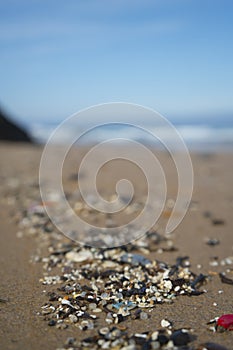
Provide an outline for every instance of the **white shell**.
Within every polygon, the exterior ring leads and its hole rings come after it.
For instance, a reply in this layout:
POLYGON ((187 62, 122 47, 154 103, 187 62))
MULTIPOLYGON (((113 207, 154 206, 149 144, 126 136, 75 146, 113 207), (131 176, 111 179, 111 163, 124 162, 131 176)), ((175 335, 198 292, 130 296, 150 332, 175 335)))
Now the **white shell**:
POLYGON ((66 259, 75 262, 82 262, 87 261, 93 259, 93 256, 91 252, 87 250, 83 250, 79 252, 77 252, 71 251, 66 254, 66 259))

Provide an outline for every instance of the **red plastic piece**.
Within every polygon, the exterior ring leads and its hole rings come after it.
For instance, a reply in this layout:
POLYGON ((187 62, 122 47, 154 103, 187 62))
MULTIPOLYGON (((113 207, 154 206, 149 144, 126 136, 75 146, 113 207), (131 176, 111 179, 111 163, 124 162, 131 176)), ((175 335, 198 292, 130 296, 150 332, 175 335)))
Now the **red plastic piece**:
POLYGON ((217 322, 217 326, 219 326, 224 328, 228 330, 233 330, 233 314, 227 314, 223 315, 219 318, 217 322))

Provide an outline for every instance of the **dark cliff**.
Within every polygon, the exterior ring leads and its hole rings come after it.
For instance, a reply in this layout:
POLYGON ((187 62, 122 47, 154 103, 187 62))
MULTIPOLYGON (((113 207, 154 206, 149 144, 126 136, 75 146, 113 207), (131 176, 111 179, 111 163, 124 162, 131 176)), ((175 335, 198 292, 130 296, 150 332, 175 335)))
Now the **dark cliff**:
POLYGON ((17 125, 6 116, 0 108, 0 140, 10 141, 15 142, 32 142, 30 135, 24 130, 21 126, 17 125))

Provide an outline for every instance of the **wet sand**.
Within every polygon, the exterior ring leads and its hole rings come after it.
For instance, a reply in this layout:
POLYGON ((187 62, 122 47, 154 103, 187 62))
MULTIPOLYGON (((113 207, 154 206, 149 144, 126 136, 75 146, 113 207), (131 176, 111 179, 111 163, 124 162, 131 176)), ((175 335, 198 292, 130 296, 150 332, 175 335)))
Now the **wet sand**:
MULTIPOLYGON (((175 329, 186 327, 192 329, 196 339, 189 344, 191 348, 198 349, 199 344, 212 341, 232 350, 233 338, 233 332, 215 333, 208 330, 207 322, 214 317, 233 312, 232 301, 232 295, 233 285, 222 283, 217 273, 228 271, 227 276, 233 279, 233 265, 230 258, 226 261, 229 265, 220 264, 225 258, 233 256, 232 216, 233 204, 232 175, 233 153, 220 154, 196 154, 192 155, 194 171, 194 189, 191 207, 181 224, 174 232, 171 239, 177 250, 150 253, 149 258, 174 264, 178 256, 189 256, 192 271, 197 274, 201 273, 210 276, 202 288, 208 292, 198 296, 181 296, 176 298, 173 304, 156 305, 150 315, 149 320, 127 320, 122 323, 133 332, 153 331, 161 327, 160 323, 163 318, 169 319, 175 329), (220 244, 213 246, 205 244, 209 238, 217 238, 220 244), (214 224, 213 220, 222 220, 221 224, 214 224), (213 267, 214 256, 219 264, 213 267)), ((48 241, 36 233, 29 235, 20 234, 18 207, 20 200, 24 201, 25 208, 30 206, 30 192, 39 190, 34 187, 38 179, 38 169, 42 148, 38 146, 17 145, 2 143, 0 147, 1 168, 0 173, 0 192, 1 196, 0 205, 1 226, 0 243, 1 274, 0 295, 0 341, 1 349, 54 349, 63 347, 68 337, 82 339, 98 331, 81 331, 77 326, 71 325, 65 329, 58 329, 54 327, 49 327, 47 322, 36 313, 41 313, 41 306, 49 300, 46 294, 49 290, 56 290, 58 286, 45 286, 39 281, 43 276, 43 262, 34 262, 38 256, 42 258, 48 256, 47 247, 48 241)), ((176 186, 176 179, 172 170, 167 172, 169 180, 169 199, 174 197, 176 186)), ((110 176, 106 168, 100 181, 100 186, 105 192, 110 176)), ((135 176, 136 186, 139 191, 145 191, 140 179, 135 176)), ((165 211, 161 223, 161 227, 169 214, 165 211)), ((101 317, 97 327, 105 325, 101 317)), ((169 161, 166 155, 161 155, 165 163, 169 161)), ((67 177, 73 170, 67 169, 67 177)), ((80 154, 84 154, 86 150, 80 150, 80 154)))

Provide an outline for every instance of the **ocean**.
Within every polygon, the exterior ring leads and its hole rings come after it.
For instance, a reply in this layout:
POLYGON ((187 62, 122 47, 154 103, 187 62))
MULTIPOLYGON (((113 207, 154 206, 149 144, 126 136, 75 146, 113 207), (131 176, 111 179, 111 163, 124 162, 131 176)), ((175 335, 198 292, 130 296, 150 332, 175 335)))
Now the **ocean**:
MULTIPOLYGON (((76 142, 82 145, 95 144, 107 140, 117 138, 128 139, 151 145, 159 146, 161 144, 153 135, 161 135, 167 140, 173 137, 172 133, 168 129, 152 124, 145 124, 144 131, 136 126, 114 123, 105 125, 94 128, 93 130, 87 131, 87 127, 77 123, 70 125, 65 125, 56 132, 56 136, 52 138, 54 143, 68 143, 75 135, 83 134, 76 142)), ((190 150, 211 151, 221 150, 226 151, 233 151, 233 116, 228 116, 219 118, 188 118, 187 120, 178 118, 170 121, 184 141, 190 150)), ((30 122, 28 127, 33 139, 40 144, 44 144, 47 142, 54 131, 59 126, 59 122, 40 121, 30 122)))

